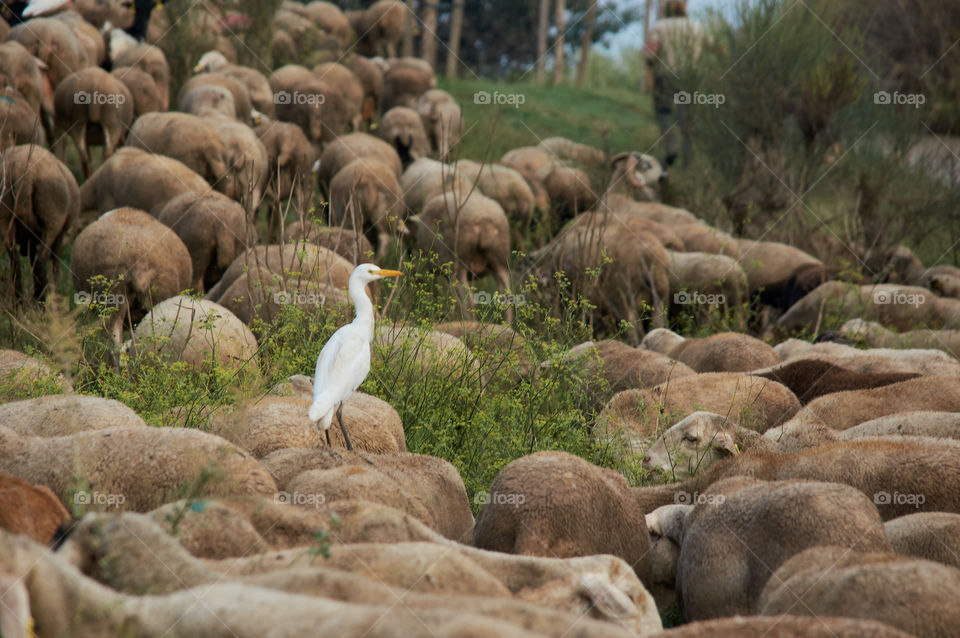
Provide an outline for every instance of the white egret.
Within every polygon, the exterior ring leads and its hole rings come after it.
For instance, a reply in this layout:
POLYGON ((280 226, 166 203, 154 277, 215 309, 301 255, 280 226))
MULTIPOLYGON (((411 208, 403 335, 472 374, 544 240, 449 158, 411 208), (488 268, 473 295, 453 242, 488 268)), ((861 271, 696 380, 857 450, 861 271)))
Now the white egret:
POLYGON ((324 346, 317 360, 314 382, 314 399, 308 414, 311 421, 323 427, 328 447, 330 440, 329 430, 335 410, 348 450, 353 449, 342 421, 343 402, 362 384, 370 369, 370 344, 374 335, 374 307, 366 293, 366 284, 385 278, 401 276, 401 272, 393 270, 384 270, 373 264, 367 263, 358 266, 350 276, 348 291, 357 313, 353 322, 338 329, 324 346))

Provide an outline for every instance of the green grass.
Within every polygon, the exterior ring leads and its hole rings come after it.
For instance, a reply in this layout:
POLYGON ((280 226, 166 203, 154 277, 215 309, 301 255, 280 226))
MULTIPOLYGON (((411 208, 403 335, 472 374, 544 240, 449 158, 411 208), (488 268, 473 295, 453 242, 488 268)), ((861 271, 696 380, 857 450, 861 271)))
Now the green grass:
POLYGON ((465 125, 465 133, 458 153, 461 158, 496 161, 507 151, 520 146, 535 145, 547 137, 560 136, 613 153, 630 150, 646 150, 659 138, 659 131, 654 119, 649 95, 625 90, 579 90, 570 86, 538 86, 531 82, 510 83, 471 79, 441 80, 439 86, 453 95, 461 106, 465 125), (474 95, 479 92, 522 95, 526 102, 517 107, 506 105, 499 106, 475 103, 474 95))

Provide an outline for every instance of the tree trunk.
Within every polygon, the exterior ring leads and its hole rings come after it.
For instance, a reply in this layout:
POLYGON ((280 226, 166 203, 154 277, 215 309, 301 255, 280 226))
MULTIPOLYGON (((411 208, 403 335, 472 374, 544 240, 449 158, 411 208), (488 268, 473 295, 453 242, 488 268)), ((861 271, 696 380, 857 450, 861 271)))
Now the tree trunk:
POLYGON ((540 0, 539 7, 538 35, 537 46, 536 77, 536 83, 540 85, 544 84, 546 74, 547 40, 549 24, 549 14, 550 0, 540 0))
POLYGON ((464 12, 465 0, 454 0, 451 18, 451 23, 449 41, 446 64, 446 78, 451 79, 456 78, 459 61, 459 50, 462 28, 462 24, 464 12))
POLYGON ((557 35, 554 45, 555 62, 554 73, 554 84, 559 85, 563 81, 565 73, 564 62, 564 50, 565 40, 564 33, 566 28, 565 19, 565 12, 566 0, 557 0, 555 11, 555 27, 557 30, 557 35))
POLYGON ((598 0, 591 0, 585 19, 585 28, 582 41, 581 50, 581 55, 577 70, 576 85, 577 89, 582 88, 585 78, 587 70, 589 54, 591 49, 597 10, 598 0))
POLYGON ((656 0, 646 0, 644 12, 644 33, 643 31, 644 45, 648 41, 649 35, 650 25, 652 14, 652 8, 656 0))
POLYGON ((421 49, 421 58, 425 60, 432 68, 436 69, 437 39, 436 33, 438 22, 438 13, 437 4, 432 0, 428 0, 424 5, 422 16, 421 49))
POLYGON ((405 17, 402 45, 402 57, 413 57, 414 53, 414 40, 417 22, 415 7, 415 0, 406 0, 407 11, 405 17))

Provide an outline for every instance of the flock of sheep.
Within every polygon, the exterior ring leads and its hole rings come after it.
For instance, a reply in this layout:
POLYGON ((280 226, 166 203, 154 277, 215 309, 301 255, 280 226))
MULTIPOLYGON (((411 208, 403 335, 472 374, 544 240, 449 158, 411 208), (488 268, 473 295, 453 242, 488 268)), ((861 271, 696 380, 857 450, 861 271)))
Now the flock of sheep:
MULTIPOLYGON (((256 366, 258 331, 286 305, 345 304, 347 280, 356 265, 415 247, 437 253, 463 289, 487 273, 504 294, 527 273, 549 287, 557 270, 595 307, 598 327, 630 321, 625 340, 586 341, 564 355, 584 367, 589 399, 599 414, 589 434, 671 482, 632 488, 622 475, 563 452, 537 452, 504 466, 474 518, 462 478, 447 460, 407 452, 404 425, 391 404, 359 392, 344 402, 343 421, 356 451, 347 451, 337 427, 330 447, 308 418, 313 381, 294 375, 261 398, 203 414, 204 428, 152 427, 121 402, 77 394, 42 361, 13 350, 0 351, 0 383, 55 377, 62 393, 0 405, 0 634, 5 638, 135 636, 653 636, 676 608, 686 623, 664 636, 960 636, 960 348, 960 268, 926 267, 908 250, 832 250, 818 256, 779 242, 733 237, 682 209, 659 203, 663 172, 654 157, 634 151, 614 155, 557 136, 506 153, 496 164, 457 158, 457 144, 465 129, 460 107, 422 60, 396 57, 406 5, 383 0, 362 11, 344 12, 330 2, 284 3, 274 19, 273 70, 240 66, 226 27, 231 17, 205 10, 202 28, 224 33, 174 97, 161 48, 103 28, 125 20, 120 2, 78 0, 71 9, 0 30, 0 231, 20 305, 42 300, 52 291, 66 249, 77 298, 115 308, 107 331, 118 352, 153 350, 189 365, 256 366), (710 319, 720 313, 733 331, 686 339, 665 327, 682 313, 710 319), (82 184, 64 164, 69 139, 79 154, 82 184), (511 268, 511 249, 534 247, 523 273, 511 268), (748 304, 756 304, 763 340, 747 334, 748 304), (308 68, 297 63, 319 49, 336 59, 308 68), (838 255, 859 264, 869 277, 847 273, 838 255), (804 330, 820 335, 814 343, 788 337, 804 330), (836 316, 846 321, 838 331, 821 329, 836 316), (328 208, 310 210, 317 190, 328 208), (534 227, 552 229, 550 238, 534 238, 534 227), (32 275, 21 272, 20 256, 30 259, 32 275), (98 166, 89 147, 103 147, 98 166)), ((414 364, 457 374, 450 358, 471 357, 471 340, 488 330, 523 359, 522 342, 511 328, 458 320, 427 330, 390 323, 376 331, 380 346, 426 341, 414 364)), ((156 43, 166 23, 157 8, 147 40, 156 43)))

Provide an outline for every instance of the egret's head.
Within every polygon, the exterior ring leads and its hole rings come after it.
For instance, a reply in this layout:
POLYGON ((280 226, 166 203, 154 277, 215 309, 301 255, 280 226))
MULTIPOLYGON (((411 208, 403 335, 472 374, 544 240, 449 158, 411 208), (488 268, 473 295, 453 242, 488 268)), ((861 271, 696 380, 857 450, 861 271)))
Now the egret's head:
POLYGON ((381 269, 378 265, 367 263, 358 266, 351 275, 351 279, 355 278, 365 284, 385 278, 392 277, 398 277, 402 275, 401 271, 381 269))

